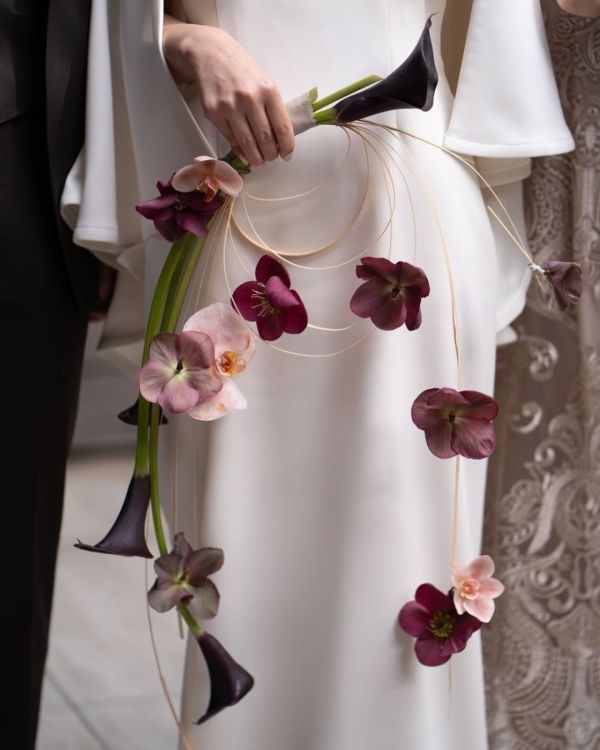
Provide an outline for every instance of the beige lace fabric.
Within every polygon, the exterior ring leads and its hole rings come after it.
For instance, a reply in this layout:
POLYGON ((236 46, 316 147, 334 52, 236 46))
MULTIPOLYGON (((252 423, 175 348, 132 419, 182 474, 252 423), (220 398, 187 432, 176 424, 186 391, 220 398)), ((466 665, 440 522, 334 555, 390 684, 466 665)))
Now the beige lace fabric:
POLYGON ((584 267, 584 294, 578 307, 561 314, 548 289, 533 282, 526 309, 515 324, 519 341, 499 350, 496 395, 503 408, 498 423, 498 447, 489 468, 484 550, 497 560, 497 573, 508 589, 498 601, 497 615, 484 634, 490 750, 593 750, 600 747, 600 320, 598 314, 600 303, 600 20, 578 18, 560 11, 553 0, 544 0, 547 32, 564 110, 578 147, 573 153, 534 160, 533 173, 526 186, 526 208, 530 244, 538 263, 548 259, 576 260, 584 267))

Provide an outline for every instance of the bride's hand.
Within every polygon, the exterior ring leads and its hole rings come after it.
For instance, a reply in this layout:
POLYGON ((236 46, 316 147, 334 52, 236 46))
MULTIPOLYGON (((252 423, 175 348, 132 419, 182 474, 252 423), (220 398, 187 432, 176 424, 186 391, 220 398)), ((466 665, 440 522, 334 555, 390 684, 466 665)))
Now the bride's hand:
POLYGON ((205 115, 229 142, 235 153, 254 167, 280 156, 285 159, 290 157, 294 149, 294 134, 285 106, 277 87, 258 63, 226 32, 218 28, 180 22, 169 16, 165 16, 163 47, 166 60, 178 80, 196 83, 205 115))

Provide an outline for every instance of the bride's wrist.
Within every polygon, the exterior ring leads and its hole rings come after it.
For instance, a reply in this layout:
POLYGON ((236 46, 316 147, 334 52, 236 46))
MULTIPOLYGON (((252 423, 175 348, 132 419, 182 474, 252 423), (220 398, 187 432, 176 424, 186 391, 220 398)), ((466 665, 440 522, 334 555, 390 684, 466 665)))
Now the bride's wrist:
POLYGON ((197 77, 197 71, 201 62, 201 56, 206 54, 207 45, 216 43, 220 45, 225 41, 224 37, 228 36, 222 29, 183 22, 165 14, 163 33, 163 52, 166 60, 178 84, 194 82, 197 77), (219 37, 223 37, 220 41, 219 37))

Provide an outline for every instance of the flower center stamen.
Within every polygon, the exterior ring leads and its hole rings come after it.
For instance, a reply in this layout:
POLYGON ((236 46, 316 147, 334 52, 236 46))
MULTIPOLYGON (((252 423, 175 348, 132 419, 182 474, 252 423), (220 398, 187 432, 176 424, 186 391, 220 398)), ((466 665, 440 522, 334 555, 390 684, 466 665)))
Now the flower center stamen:
POLYGON ((228 351, 223 352, 217 361, 217 366, 222 374, 232 377, 246 369, 246 361, 236 352, 228 350, 228 351))
POLYGON ((437 612, 432 615, 429 624, 429 630, 436 638, 443 639, 449 638, 453 631, 455 626, 455 619, 449 612, 437 612))
POLYGON ((466 579, 461 582, 459 588, 459 593, 462 598, 467 599, 473 599, 477 598, 479 591, 479 584, 477 580, 470 578, 471 579, 466 579))
POLYGON ((266 297, 266 296, 262 290, 265 288, 264 284, 260 284, 261 290, 255 289, 250 296, 257 301, 257 304, 252 305, 253 308, 259 308, 258 313, 258 317, 265 317, 271 315, 278 315, 280 311, 272 306, 266 297))

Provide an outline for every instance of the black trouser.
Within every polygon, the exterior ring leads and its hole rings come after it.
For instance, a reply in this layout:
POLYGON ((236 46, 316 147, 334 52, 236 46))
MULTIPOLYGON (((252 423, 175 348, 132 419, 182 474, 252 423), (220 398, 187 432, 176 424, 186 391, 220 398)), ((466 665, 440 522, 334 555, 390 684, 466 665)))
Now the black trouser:
POLYGON ((4 651, 0 681, 0 747, 7 750, 31 750, 34 746, 49 625, 56 555, 62 508, 66 458, 74 424, 86 330, 86 315, 78 308, 69 283, 52 209, 48 177, 43 117, 27 113, 0 124, 0 395, 3 438, 0 443, 1 518, 0 557, 2 600, 0 607, 0 644, 4 651))

